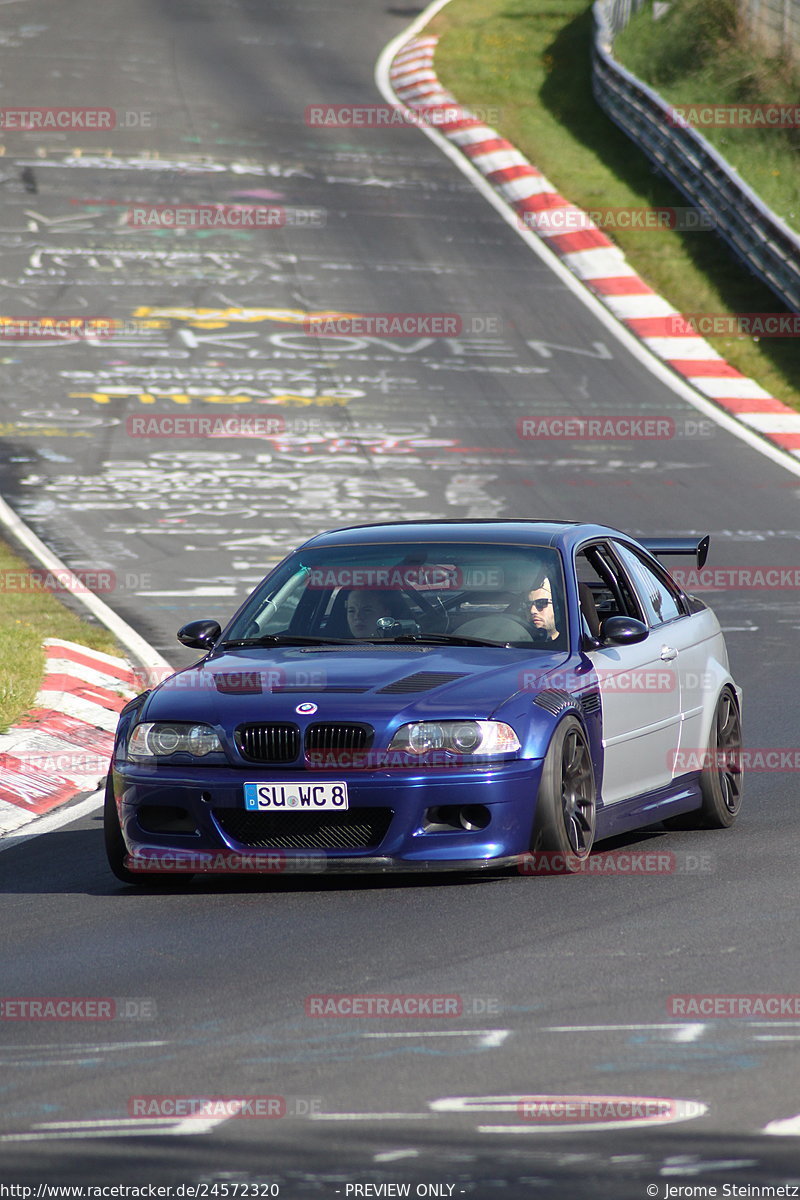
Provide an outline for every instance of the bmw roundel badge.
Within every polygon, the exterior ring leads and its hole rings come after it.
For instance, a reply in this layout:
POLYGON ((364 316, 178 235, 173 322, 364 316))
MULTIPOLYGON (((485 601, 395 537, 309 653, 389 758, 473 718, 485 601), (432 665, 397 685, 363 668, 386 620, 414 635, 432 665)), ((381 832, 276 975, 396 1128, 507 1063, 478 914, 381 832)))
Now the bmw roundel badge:
POLYGON ((312 702, 303 702, 297 706, 295 710, 297 714, 304 715, 310 715, 316 713, 318 706, 312 702))

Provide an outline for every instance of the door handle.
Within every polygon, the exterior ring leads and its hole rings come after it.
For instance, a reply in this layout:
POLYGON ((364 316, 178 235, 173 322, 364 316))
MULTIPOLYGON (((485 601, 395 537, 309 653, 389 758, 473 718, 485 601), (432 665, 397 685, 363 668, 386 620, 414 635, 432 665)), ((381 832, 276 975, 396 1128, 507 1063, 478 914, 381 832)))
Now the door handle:
POLYGON ((678 651, 671 647, 665 645, 662 648, 660 655, 661 660, 667 662, 672 662, 678 657, 678 651))

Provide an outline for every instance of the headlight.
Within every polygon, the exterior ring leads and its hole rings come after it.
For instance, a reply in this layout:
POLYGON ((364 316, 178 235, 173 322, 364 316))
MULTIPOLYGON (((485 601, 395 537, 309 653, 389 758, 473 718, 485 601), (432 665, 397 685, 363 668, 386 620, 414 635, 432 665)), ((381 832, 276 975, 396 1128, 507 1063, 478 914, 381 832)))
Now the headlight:
POLYGON ((170 756, 181 753, 197 757, 203 757, 214 752, 222 752, 222 746, 216 733, 209 725, 200 724, 161 722, 147 722, 135 726, 130 736, 127 749, 129 758, 149 759, 170 756))
POLYGON ((506 723, 484 720, 468 720, 462 721, 422 722, 404 725, 397 731, 388 749, 419 755, 423 755, 432 751, 444 751, 461 756, 474 755, 487 756, 514 753, 520 749, 520 743, 514 730, 506 723))

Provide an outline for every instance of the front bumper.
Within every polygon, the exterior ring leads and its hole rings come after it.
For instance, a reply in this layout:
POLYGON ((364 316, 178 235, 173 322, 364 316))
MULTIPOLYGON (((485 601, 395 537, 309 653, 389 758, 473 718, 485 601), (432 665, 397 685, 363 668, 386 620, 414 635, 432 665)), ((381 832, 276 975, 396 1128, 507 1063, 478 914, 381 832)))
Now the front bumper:
POLYGON ((314 782, 347 781, 350 805, 347 812, 357 818, 359 811, 382 814, 380 837, 354 850, 320 843, 291 848, 262 841, 255 845, 239 840, 224 828, 219 814, 245 813, 243 782, 286 783, 287 773, 259 770, 243 772, 224 767, 187 769, 118 764, 112 776, 122 831, 128 852, 126 866, 133 872, 260 874, 482 870, 513 866, 529 848, 542 760, 513 760, 488 768, 415 773, 384 770, 333 775, 315 773, 314 782), (430 831, 428 812, 443 807, 483 806, 489 819, 482 829, 430 831), (186 811, 191 832, 153 831, 153 813, 176 809, 186 811))

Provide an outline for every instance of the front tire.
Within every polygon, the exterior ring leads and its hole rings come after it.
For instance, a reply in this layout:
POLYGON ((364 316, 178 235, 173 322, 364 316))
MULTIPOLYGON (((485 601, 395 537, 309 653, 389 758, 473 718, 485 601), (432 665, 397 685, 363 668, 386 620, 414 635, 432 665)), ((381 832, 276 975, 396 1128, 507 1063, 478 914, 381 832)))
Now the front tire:
POLYGON ((576 717, 567 715, 558 725, 551 740, 542 770, 531 847, 534 855, 545 853, 565 872, 576 871, 589 856, 594 840, 596 825, 596 787, 590 749, 584 729, 576 717))
POLYGON ((121 829, 113 786, 111 769, 106 780, 104 806, 104 834, 106 855, 111 871, 121 882, 135 886, 147 886, 151 888, 167 889, 180 888, 193 877, 189 874, 173 874, 157 872, 131 872, 125 865, 127 850, 121 829))

